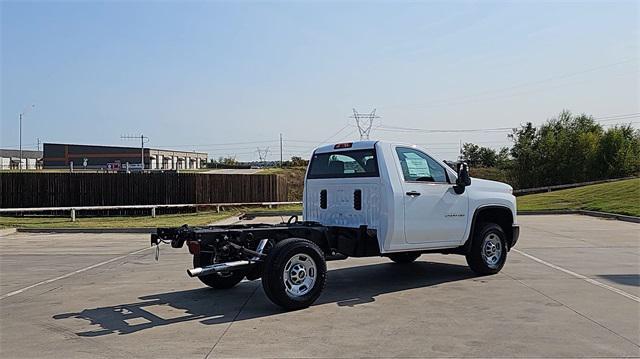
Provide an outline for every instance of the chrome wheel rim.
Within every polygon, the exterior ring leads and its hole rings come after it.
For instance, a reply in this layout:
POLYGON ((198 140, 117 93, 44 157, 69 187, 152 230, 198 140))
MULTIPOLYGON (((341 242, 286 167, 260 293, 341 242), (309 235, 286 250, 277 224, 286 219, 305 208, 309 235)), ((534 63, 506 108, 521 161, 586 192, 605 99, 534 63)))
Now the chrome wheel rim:
POLYGON ((484 262, 489 268, 494 269, 498 266, 502 256, 503 248, 502 243, 498 235, 494 233, 489 233, 483 240, 481 255, 484 262))
POLYGON ((309 256, 305 254, 296 254, 289 259, 284 268, 283 279, 287 295, 293 298, 303 296, 310 292, 315 283, 317 274, 317 269, 315 261, 309 256))

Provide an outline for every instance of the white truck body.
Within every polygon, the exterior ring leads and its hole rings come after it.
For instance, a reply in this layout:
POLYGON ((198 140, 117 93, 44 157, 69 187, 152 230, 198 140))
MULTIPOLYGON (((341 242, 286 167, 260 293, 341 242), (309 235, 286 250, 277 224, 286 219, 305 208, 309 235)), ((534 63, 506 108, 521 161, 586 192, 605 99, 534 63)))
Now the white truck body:
POLYGON ((341 145, 329 145, 317 148, 313 155, 305 179, 303 200, 304 206, 303 215, 305 220, 318 222, 326 226, 359 227, 364 225, 376 231, 381 253, 386 253, 453 248, 463 245, 470 236, 474 214, 481 208, 497 207, 509 209, 512 217, 512 225, 516 225, 516 203, 511 186, 498 182, 474 178, 462 194, 456 194, 454 187, 458 174, 441 160, 414 145, 381 141, 361 141, 347 144, 348 148, 335 148, 341 145), (358 172, 346 173, 354 170, 345 170, 345 175, 329 178, 313 178, 308 171, 313 171, 314 161, 320 161, 328 155, 348 162, 351 158, 345 155, 362 150, 374 151, 377 168, 371 176, 351 176, 358 172), (408 170, 416 173, 437 170, 446 176, 427 181, 413 181, 404 177, 407 173, 406 162, 411 166, 408 170), (424 158, 417 157, 405 159, 405 173, 398 149, 410 154, 422 154, 424 158), (356 209, 354 205, 354 194, 356 190, 361 190, 361 209, 356 209), (326 190, 326 209, 321 206, 321 192, 326 190), (437 164, 440 168, 429 168, 437 164))

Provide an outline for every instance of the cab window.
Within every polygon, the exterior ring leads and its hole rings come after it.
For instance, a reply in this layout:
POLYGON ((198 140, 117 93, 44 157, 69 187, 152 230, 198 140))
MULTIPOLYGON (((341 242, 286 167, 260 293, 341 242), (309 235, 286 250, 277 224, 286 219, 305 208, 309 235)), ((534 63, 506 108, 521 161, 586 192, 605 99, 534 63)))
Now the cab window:
POLYGON ((448 182, 446 171, 438 162, 422 152, 412 148, 398 147, 396 150, 400 163, 405 181, 430 182, 448 182))
POLYGON ((369 149, 365 150, 355 150, 338 152, 315 154, 312 157, 310 167, 308 173, 307 178, 311 179, 330 178, 374 177, 379 177, 378 167, 374 149, 369 149))

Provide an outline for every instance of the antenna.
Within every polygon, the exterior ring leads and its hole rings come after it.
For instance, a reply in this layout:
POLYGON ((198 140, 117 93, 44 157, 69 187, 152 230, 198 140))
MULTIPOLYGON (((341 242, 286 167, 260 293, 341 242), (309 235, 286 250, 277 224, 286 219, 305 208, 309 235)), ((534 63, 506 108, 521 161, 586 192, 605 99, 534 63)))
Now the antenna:
POLYGON ((361 113, 357 112, 355 108, 353 108, 353 115, 349 118, 354 118, 359 131, 361 140, 368 140, 373 123, 373 120, 381 117, 376 115, 376 111, 375 107, 371 113, 361 113))

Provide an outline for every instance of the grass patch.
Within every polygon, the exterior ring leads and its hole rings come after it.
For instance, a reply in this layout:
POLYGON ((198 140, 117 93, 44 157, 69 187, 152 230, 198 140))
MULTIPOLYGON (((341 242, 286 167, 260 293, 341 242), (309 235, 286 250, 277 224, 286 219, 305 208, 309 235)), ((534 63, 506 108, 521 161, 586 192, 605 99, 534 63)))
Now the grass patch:
POLYGON ((640 178, 627 180, 586 186, 582 187, 551 192, 522 196, 517 198, 518 210, 522 211, 555 210, 589 210, 635 216, 640 216, 640 178))
POLYGON ((233 216, 237 216, 241 213, 264 212, 295 211, 301 211, 301 205, 288 205, 276 207, 271 209, 264 207, 235 207, 219 213, 212 211, 178 214, 159 215, 155 218, 148 216, 125 216, 93 217, 76 217, 76 221, 72 223, 68 216, 63 217, 43 216, 30 216, 18 217, 0 216, 0 228, 134 228, 177 227, 185 224, 193 226, 198 226, 207 225, 220 220, 233 216))

